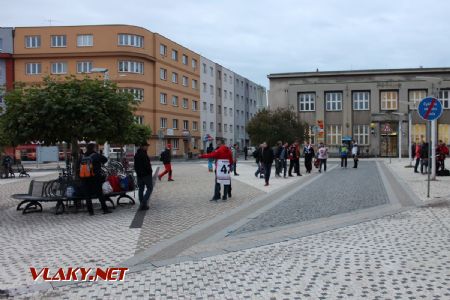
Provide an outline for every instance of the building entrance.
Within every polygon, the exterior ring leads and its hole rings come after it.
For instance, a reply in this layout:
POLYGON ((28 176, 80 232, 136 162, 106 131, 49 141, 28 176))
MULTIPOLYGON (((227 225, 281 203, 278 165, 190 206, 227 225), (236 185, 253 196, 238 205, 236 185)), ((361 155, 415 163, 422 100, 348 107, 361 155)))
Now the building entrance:
POLYGON ((382 134, 381 136, 380 151, 380 156, 383 157, 394 157, 398 156, 398 139, 397 134, 396 132, 388 135, 386 134, 382 134))

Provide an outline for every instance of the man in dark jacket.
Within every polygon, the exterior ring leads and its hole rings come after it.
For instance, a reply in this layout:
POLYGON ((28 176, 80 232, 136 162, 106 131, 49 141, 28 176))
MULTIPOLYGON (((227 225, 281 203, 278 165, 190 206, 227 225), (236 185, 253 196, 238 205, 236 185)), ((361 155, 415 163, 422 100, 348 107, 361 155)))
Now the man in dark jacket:
POLYGON ((164 175, 168 173, 168 181, 174 181, 172 177, 171 158, 171 148, 172 148, 171 144, 167 144, 166 148, 161 154, 160 160, 162 161, 165 168, 165 170, 158 175, 158 179, 161 180, 161 179, 164 175))
POLYGON ((272 148, 268 146, 266 142, 262 143, 262 148, 261 161, 264 166, 264 172, 265 186, 268 186, 270 177, 271 169, 274 159, 274 154, 272 148))
POLYGON ((140 204, 139 210, 148 210, 149 208, 148 204, 151 194, 153 190, 153 185, 152 176, 153 172, 149 156, 148 156, 147 152, 149 144, 145 143, 138 149, 134 157, 134 163, 135 169, 137 176, 137 181, 139 189, 138 193, 140 204), (144 195, 145 186, 147 188, 144 195))
POLYGON ((282 141, 278 141, 277 144, 277 145, 274 150, 275 160, 275 175, 276 177, 280 177, 280 173, 282 168, 280 157, 283 148, 282 144, 282 141))
POLYGON ((92 177, 82 178, 82 182, 85 190, 87 198, 86 203, 87 208, 90 215, 94 215, 93 205, 92 202, 92 198, 98 198, 99 200, 104 214, 111 213, 106 204, 105 199, 103 195, 102 186, 104 179, 101 173, 101 166, 107 162, 107 158, 100 154, 95 151, 95 143, 91 143, 87 145, 87 150, 85 154, 84 152, 84 157, 90 157, 92 162, 93 170, 94 175, 92 177))

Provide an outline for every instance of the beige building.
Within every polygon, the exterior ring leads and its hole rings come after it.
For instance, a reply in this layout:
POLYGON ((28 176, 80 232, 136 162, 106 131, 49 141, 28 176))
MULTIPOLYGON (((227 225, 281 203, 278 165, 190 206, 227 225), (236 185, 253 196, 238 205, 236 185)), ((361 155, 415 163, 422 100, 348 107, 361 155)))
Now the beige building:
POLYGON ((199 69, 200 55, 158 34, 139 27, 126 25, 95 25, 87 26, 15 27, 14 45, 15 81, 29 84, 39 82, 47 75, 64 77, 68 75, 85 76, 98 76, 117 83, 119 87, 134 94, 139 107, 136 113, 136 121, 151 126, 153 134, 149 151, 151 155, 157 155, 163 146, 169 142, 173 145, 174 155, 185 155, 189 152, 197 153, 200 145, 200 95, 199 88, 200 74, 199 69), (95 69, 102 70, 103 74, 94 73, 95 69))
POLYGON ((411 142, 419 142, 426 138, 426 124, 419 116, 416 110, 417 104, 420 100, 430 95, 438 95, 443 105, 444 111, 437 123, 437 138, 449 144, 450 140, 450 68, 418 68, 411 69, 362 70, 350 71, 308 72, 270 74, 269 109, 275 109, 279 107, 290 108, 298 113, 298 117, 309 125, 311 142, 316 143, 323 141, 336 153, 343 139, 351 138, 357 140, 365 154, 376 156, 398 156, 400 150, 402 155, 408 155, 408 144, 409 130, 411 126, 411 142))

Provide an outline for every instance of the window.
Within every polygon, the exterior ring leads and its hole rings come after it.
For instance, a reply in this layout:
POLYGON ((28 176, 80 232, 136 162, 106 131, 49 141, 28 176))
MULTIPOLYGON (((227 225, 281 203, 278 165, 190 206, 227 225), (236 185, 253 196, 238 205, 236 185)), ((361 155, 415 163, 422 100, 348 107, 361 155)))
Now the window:
POLYGON ((173 139, 171 140, 172 142, 172 146, 174 150, 179 149, 179 139, 173 139))
POLYGON ((188 103, 188 99, 187 98, 183 98, 182 105, 183 109, 188 109, 188 105, 189 107, 188 103))
POLYGON ((174 72, 172 74, 172 82, 177 84, 178 82, 178 74, 174 72))
POLYGON ((160 68, 160 79, 163 80, 167 80, 167 70, 163 68, 160 68))
POLYGON ((82 62, 77 62, 77 73, 91 73, 92 66, 92 62, 88 61, 84 61, 82 62))
POLYGON ((142 124, 144 123, 143 119, 144 121, 144 117, 142 116, 134 116, 134 119, 135 123, 143 125, 142 124))
MULTIPOLYGON (((229 79, 230 83, 232 83, 232 76, 230 74, 229 79)), ((231 97, 230 96, 230 98, 231 98, 231 97)))
POLYGON ((192 59, 192 68, 195 70, 197 67, 197 60, 196 59, 192 59))
POLYGON ((193 78, 192 83, 192 89, 197 89, 197 80, 194 80, 193 78))
POLYGON ((188 86, 188 78, 185 76, 183 76, 182 79, 182 85, 186 87, 188 86))
POLYGON ((326 105, 326 111, 341 111, 342 109, 342 92, 327 92, 325 93, 326 105))
POLYGON ((230 90, 229 95, 229 99, 232 100, 232 92, 230 90))
POLYGON ((213 131, 214 131, 214 123, 212 122, 210 122, 210 130, 213 131))
POLYGON ((228 131, 228 127, 227 124, 224 124, 223 128, 224 126, 224 132, 227 132, 228 131))
POLYGON ((214 104, 210 104, 210 113, 214 113, 214 104))
POLYGON ((441 140, 446 144, 448 145, 450 142, 450 125, 448 124, 438 124, 438 141, 441 140))
POLYGON ((415 124, 413 125, 412 126, 411 135, 412 141, 417 142, 415 143, 420 143, 424 141, 426 136, 426 125, 424 124, 415 124))
POLYGON ((202 64, 203 68, 203 73, 206 74, 207 72, 206 64, 204 63, 202 64))
POLYGON ((227 77, 226 73, 224 73, 224 77, 222 78, 224 78, 224 82, 227 82, 227 77))
POLYGON ((206 111, 207 109, 207 103, 205 102, 203 102, 203 111, 206 111))
POLYGON ((327 144, 332 145, 340 145, 342 141, 342 126, 340 125, 328 125, 327 128, 327 144))
POLYGON ((203 86, 203 92, 205 92, 206 94, 207 89, 207 85, 204 81, 203 86))
POLYGON ((205 132, 206 130, 206 121, 203 121, 202 127, 205 132))
POLYGON ((165 56, 167 56, 167 49, 166 45, 162 44, 160 44, 160 55, 165 56))
POLYGON ((52 35, 51 38, 51 47, 66 47, 66 36, 64 35, 52 35))
POLYGON ((77 38, 77 46, 80 47, 88 47, 93 46, 93 35, 78 35, 77 38))
POLYGON ((199 130, 198 129, 198 122, 197 121, 193 121, 192 125, 192 129, 195 131, 199 130))
POLYGON ((120 92, 129 93, 133 95, 134 100, 139 101, 143 101, 144 97, 144 89, 140 88, 120 88, 119 90, 120 92))
POLYGON ((210 67, 210 74, 212 78, 214 75, 214 71, 213 67, 210 67))
POLYGON ((233 116, 233 109, 231 108, 229 108, 229 115, 232 116, 233 116))
POLYGON ((133 61, 119 61, 119 72, 136 73, 143 74, 144 72, 144 64, 143 62, 133 61))
POLYGON ((167 104, 167 94, 163 93, 160 93, 160 103, 163 104, 167 104))
POLYGON ((354 91, 352 95, 353 106, 353 110, 369 110, 370 108, 369 104, 370 102, 370 92, 366 91, 354 91))
POLYGON ((224 113, 224 116, 227 116, 227 107, 224 107, 224 111, 223 109, 224 113))
POLYGON ((369 125, 354 125, 353 130, 353 136, 359 145, 369 145, 369 125))
POLYGON ((213 95, 214 95, 214 89, 213 85, 210 85, 210 94, 213 95))
POLYGON ((160 128, 167 128, 167 118, 160 118, 160 128))
POLYGON ((51 73, 54 74, 66 74, 67 72, 67 63, 65 62, 56 62, 51 64, 51 73))
POLYGON ((230 123, 229 128, 230 133, 233 133, 233 124, 232 126, 230 123))
POLYGON ((41 63, 27 63, 26 66, 26 74, 29 75, 34 75, 41 74, 41 63))
POLYGON ((138 35, 124 34, 119 34, 118 37, 118 45, 121 46, 129 46, 141 48, 143 47, 143 37, 138 35))
POLYGON ((222 124, 220 123, 218 123, 217 128, 218 132, 222 132, 222 124))
POLYGON ((172 105, 174 106, 178 106, 178 96, 172 96, 172 105))
POLYGON ((189 130, 189 121, 187 120, 183 120, 183 130, 189 130))
POLYGON ((411 103, 409 104, 409 108, 415 110, 417 109, 419 103, 422 99, 426 98, 427 90, 409 90, 408 95, 408 101, 413 103, 411 103))
POLYGON ((398 92, 396 91, 381 91, 380 95, 381 103, 381 110, 397 110, 398 96, 398 92))
POLYGON ((194 100, 192 100, 192 109, 193 111, 197 111, 198 109, 198 101, 194 100))
POLYGON ((41 44, 41 40, 40 36, 25 36, 25 47, 28 48, 40 48, 41 44))
POLYGON ((178 61, 178 51, 173 49, 172 50, 172 56, 171 54, 172 60, 177 61, 178 61))
POLYGON ((314 93, 299 93, 298 96, 298 111, 315 111, 316 109, 316 94, 314 93))
POLYGON ((184 65, 188 65, 188 56, 184 54, 182 56, 182 62, 184 65))
POLYGON ((314 126, 310 126, 308 127, 309 131, 308 134, 310 143, 314 145, 316 141, 315 134, 314 130, 312 129, 316 126, 312 125, 314 126))
POLYGON ((450 106, 450 90, 441 90, 439 93, 439 98, 442 104, 443 108, 444 109, 448 109, 450 108, 449 104, 450 106))
POLYGON ((225 90, 223 91, 224 97, 226 100, 227 98, 227 91, 225 90))
POLYGON ((173 128, 174 129, 178 129, 178 119, 173 119, 172 129, 173 128))

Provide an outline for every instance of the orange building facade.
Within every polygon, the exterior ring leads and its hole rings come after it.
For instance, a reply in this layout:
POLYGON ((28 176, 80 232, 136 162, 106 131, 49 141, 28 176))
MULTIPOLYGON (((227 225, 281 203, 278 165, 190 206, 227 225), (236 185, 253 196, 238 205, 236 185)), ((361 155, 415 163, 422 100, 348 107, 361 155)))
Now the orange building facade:
POLYGON ((91 76, 113 81, 122 89, 132 92, 139 104, 136 114, 136 121, 150 126, 152 131, 149 154, 156 157, 167 143, 172 143, 173 154, 179 156, 187 155, 189 152, 198 153, 201 141, 200 127, 200 74, 199 69, 200 55, 158 34, 139 27, 126 25, 93 25, 87 26, 16 27, 14 39, 15 81, 29 84, 41 82, 45 76, 91 76))

